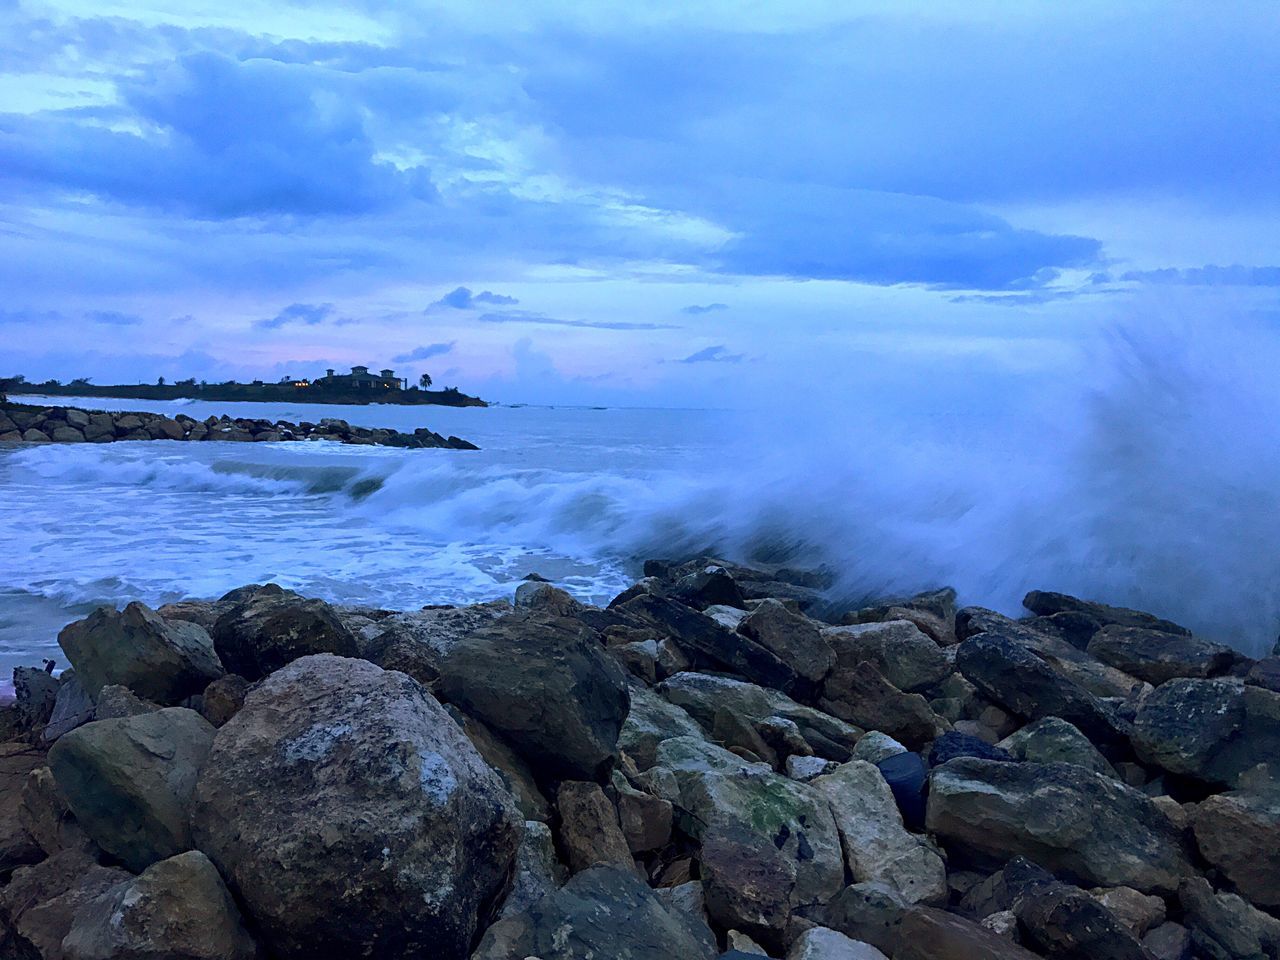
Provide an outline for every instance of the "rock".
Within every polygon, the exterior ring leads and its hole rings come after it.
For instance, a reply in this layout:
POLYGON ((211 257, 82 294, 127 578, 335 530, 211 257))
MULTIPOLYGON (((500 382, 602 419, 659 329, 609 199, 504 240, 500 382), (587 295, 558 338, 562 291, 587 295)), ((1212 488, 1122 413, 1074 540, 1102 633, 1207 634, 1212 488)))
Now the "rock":
POLYGON ((1250 669, 1245 679, 1245 683, 1258 686, 1274 692, 1280 693, 1280 656, 1273 655, 1256 661, 1250 669))
POLYGON ((1211 796, 1193 808, 1191 822, 1196 842, 1205 860, 1221 871, 1240 893, 1256 906, 1276 912, 1280 906, 1280 794, 1233 792, 1211 796), (1277 855, 1259 855, 1269 850, 1277 855))
POLYGON ((45 670, 29 667, 17 667, 11 672, 14 685, 17 723, 20 730, 27 731, 43 727, 49 720, 55 707, 59 688, 58 680, 45 670))
POLYGON ((667 844, 671 839, 673 819, 673 805, 670 801, 633 788, 622 774, 615 770, 613 777, 613 787, 616 794, 617 817, 629 850, 636 855, 657 850, 667 844))
POLYGON ((858 883, 846 887, 830 901, 813 912, 812 916, 825 926, 839 931, 852 939, 866 942, 887 953, 892 953, 896 946, 901 920, 909 905, 892 887, 877 883, 858 883))
POLYGON ((21 792, 21 801, 17 811, 18 819, 29 835, 46 855, 51 856, 67 851, 77 852, 92 857, 96 852, 96 847, 76 821, 49 768, 43 766, 32 770, 27 776, 21 792))
POLYGON ((1143 701, 1137 712, 1132 740, 1138 758, 1170 772, 1229 787, 1235 786, 1244 774, 1280 755, 1280 694, 1233 679, 1187 679, 1168 680, 1143 701))
POLYGON ((0 891, 0 930, 7 921, 15 935, 13 960, 64 960, 62 945, 79 910, 102 893, 131 879, 130 874, 118 868, 101 866, 79 852, 66 852, 49 858, 38 864, 16 870, 10 883, 0 891))
POLYGON ((233 717, 241 707, 250 688, 249 682, 244 678, 236 674, 226 674, 210 683, 204 690, 200 710, 201 714, 215 727, 220 727, 233 717))
POLYGON ((997 745, 1017 760, 1038 763, 1072 763, 1106 776, 1118 776, 1104 757, 1078 729, 1066 721, 1056 717, 1046 717, 1013 733, 997 745))
POLYGON ((274 955, 282 958, 410 955, 418 951, 443 958, 465 957, 480 918, 499 894, 509 872, 523 830, 513 800, 445 710, 413 679, 363 661, 318 654, 302 658, 275 672, 247 696, 243 708, 219 730, 196 792, 192 823, 197 845, 215 863, 274 955))
POLYGON ((1127 728, 1108 705, 1050 667, 1033 652, 1012 640, 989 633, 981 633, 967 639, 958 646, 956 664, 959 671, 987 697, 1026 720, 1038 720, 1048 716, 1056 716, 1074 725, 1094 743, 1108 743, 1122 740, 1127 728))
POLYGON ((261 591, 240 603, 219 617, 212 632, 215 649, 227 671, 252 681, 260 679, 301 657, 314 654, 333 654, 344 658, 358 655, 356 640, 330 605, 320 600, 302 598, 290 592, 261 591))
POLYGON ((574 617, 584 608, 582 604, 565 591, 547 582, 525 581, 517 589, 515 595, 515 608, 541 611, 553 617, 574 617))
POLYGON ((878 729, 913 748, 933 740, 948 729, 949 724, 933 712, 928 703, 921 695, 904 693, 896 687, 869 661, 864 661, 845 671, 838 666, 824 683, 818 705, 837 717, 864 727, 878 729))
POLYGON ((972 757, 980 759, 1004 762, 1013 762, 1014 758, 1003 748, 990 745, 976 737, 955 731, 948 731, 935 740, 929 752, 929 766, 937 766, 960 757, 972 757))
POLYGON ((673 913, 685 921, 691 933, 713 956, 717 951, 717 944, 715 935, 710 926, 706 910, 705 894, 702 883, 698 881, 690 881, 673 886, 660 888, 654 891, 663 904, 673 913))
POLYGON ((841 839, 849 871, 855 882, 879 882, 891 887, 907 902, 944 903, 948 895, 945 866, 938 852, 923 839, 907 831, 889 787, 876 767, 863 761, 854 760, 841 765, 834 773, 818 778, 812 784, 824 793, 829 801, 841 839))
POLYGON ((677 818, 682 830, 702 843, 701 858, 710 911, 721 925, 776 939, 791 910, 829 900, 844 884, 844 859, 839 835, 826 795, 812 786, 789 780, 760 765, 746 764, 731 753, 696 738, 675 738, 659 744, 656 763, 674 773, 679 789, 677 818), (752 883, 766 879, 773 885, 761 894, 749 889, 752 883), (777 912, 757 902, 760 897, 777 906, 777 912), (751 918, 768 915, 768 923, 751 918), (754 864, 767 852, 769 858, 754 864))
POLYGON ((153 864, 139 876, 108 890, 80 908, 61 946, 67 960, 116 960, 123 957, 180 957, 184 960, 252 960, 258 955, 255 943, 245 930, 233 899, 212 863, 201 852, 193 851, 153 864))
POLYGON ((711 728, 711 739, 733 752, 750 760, 762 761, 776 770, 779 766, 779 760, 774 752, 747 718, 732 709, 722 707, 716 711, 711 728))
POLYGON ((1016 900, 1030 890, 1056 882, 1053 874, 1022 856, 1016 856, 1011 859, 999 870, 973 884, 961 895, 959 907, 964 914, 977 919, 998 912, 1012 910, 1016 900))
POLYGON ((1158 618, 1148 613, 1079 599, 1068 595, 1041 591, 1031 591, 1024 598, 1023 603, 1025 607, 1040 616, 1052 616, 1059 613, 1070 612, 1084 614, 1103 626, 1114 625, 1156 630, 1172 634, 1190 635, 1190 631, 1176 623, 1158 618))
POLYGON ((600 647, 591 631, 572 620, 519 613, 475 630, 448 650, 441 663, 439 687, 445 698, 475 716, 506 738, 539 772, 548 777, 604 781, 616 759, 619 734, 630 703, 624 671, 600 647))
POLYGON ((1166 905, 1160 897, 1143 894, 1129 887, 1098 888, 1088 892, 1137 938, 1141 938, 1151 929, 1163 923, 1166 915, 1166 905))
POLYGON ((521 815, 526 821, 533 820, 547 822, 551 821, 551 809, 550 804, 538 786, 533 773, 527 764, 508 744, 477 720, 464 714, 455 707, 447 707, 448 713, 461 728, 487 765, 492 769, 515 800, 521 815))
POLYGON ((836 655, 827 639, 809 619, 792 612, 776 599, 764 599, 737 626, 738 632, 761 645, 793 668, 810 688, 816 688, 835 665, 836 655))
POLYGON ((810 782, 817 777, 833 772, 839 767, 839 763, 814 756, 799 756, 793 755, 788 757, 785 763, 785 773, 789 778, 802 782, 810 782))
POLYGON ((870 730, 858 741, 853 753, 853 758, 875 764, 893 755, 907 752, 907 748, 889 735, 877 730, 870 730))
POLYGON ((590 957, 642 960, 714 960, 716 952, 691 932, 687 919, 667 907, 641 879, 625 867, 599 866, 576 874, 564 887, 544 898, 527 911, 501 919, 487 930, 470 960, 509 960, 532 957, 542 960, 583 960, 590 957))
POLYGON ((62 425, 53 429, 50 436, 53 442, 66 443, 82 443, 86 441, 84 433, 80 430, 68 425, 62 425))
POLYGON ((1116 781, 1070 764, 1003 763, 963 758, 934 769, 931 774, 927 813, 927 828, 948 843, 957 843, 969 850, 1003 860, 1021 854, 1058 873, 1096 886, 1131 886, 1143 892, 1171 892, 1192 870, 1181 838, 1163 812, 1145 795, 1116 781))
POLYGON ((49 436, 40 430, 33 428, 28 428, 22 432, 21 438, 24 442, 31 443, 47 443, 52 442, 49 436))
POLYGON ((234 606, 234 602, 220 600, 216 601, 190 599, 162 605, 156 609, 156 613, 166 620, 178 620, 194 623, 202 627, 208 632, 212 631, 218 618, 234 606))
POLYGON ((726 934, 726 941, 727 953, 752 957, 768 957, 768 951, 746 934, 736 930, 729 930, 726 934))
POLYGON ((571 871, 576 873, 600 863, 624 865, 628 867, 632 865, 631 853, 619 823, 617 812, 596 782, 565 781, 560 784, 556 799, 559 816, 559 841, 571 871))
POLYGON ((41 736, 44 743, 51 743, 64 734, 93 719, 96 706, 72 671, 65 671, 61 677, 53 709, 41 736))
POLYGON ((1145 936, 1142 941, 1143 946, 1158 960, 1190 960, 1192 947, 1190 931, 1180 924, 1172 922, 1165 922, 1145 936))
POLYGON ((798 676, 794 668, 760 644, 737 632, 729 630, 713 619, 669 599, 646 594, 635 597, 619 607, 619 611, 675 636, 682 647, 756 684, 786 692, 794 686, 798 676))
POLYGON ((1034 960, 1036 955, 1001 936, 961 917, 932 908, 916 906, 905 913, 900 927, 898 939, 900 946, 893 954, 894 960, 1034 960))
POLYGON ((912 831, 923 831, 925 814, 925 792, 928 786, 926 765, 918 753, 907 752, 888 756, 875 765, 888 785, 906 826, 912 831))
POLYGON ((829 759, 841 761, 848 759, 862 734, 860 729, 813 708, 801 705, 782 693, 731 678, 691 672, 683 672, 667 679, 656 687, 662 696, 691 715, 709 732, 714 728, 716 712, 726 708, 749 719, 760 729, 765 722, 775 718, 792 721, 816 755, 829 759))
POLYGON ((403 672, 426 684, 434 683, 440 675, 439 663, 444 654, 466 635, 511 613, 513 608, 506 600, 459 607, 429 608, 419 611, 397 614, 380 621, 371 640, 361 642, 361 656, 386 668, 403 672))
POLYGON ((0 880, 17 867, 38 862, 45 855, 21 814, 20 803, 28 777, 32 772, 44 765, 44 757, 41 751, 27 744, 15 743, 0 743, 0 880))
POLYGON ((142 603, 132 602, 119 612, 108 606, 99 607, 89 617, 66 626, 59 635, 59 644, 76 670, 77 677, 90 697, 96 699, 103 686, 114 683, 125 686, 141 697, 166 705, 172 705, 202 690, 224 672, 209 636, 202 627, 186 621, 167 621, 142 603))
POLYGON ((1171 679, 1182 677, 1206 678, 1221 675, 1230 669, 1238 656, 1230 647, 1191 636, 1135 627, 1111 625, 1104 627, 1092 636, 1087 648, 1089 654, 1122 671, 1157 686, 1171 679))
POLYGON ((980 922, 981 927, 1013 942, 1019 942, 1018 923, 1016 914, 1011 910, 1003 910, 991 914, 983 918, 980 922))
POLYGON ((904 620, 827 628, 822 634, 835 650, 837 672, 855 669, 864 659, 873 662, 889 681, 904 692, 919 692, 941 681, 953 671, 942 649, 914 624, 904 620))
POLYGON ((744 608, 746 604, 743 594, 733 577, 723 566, 707 565, 680 578, 666 590, 668 596, 688 606, 701 610, 709 606, 716 605, 744 608))
POLYGON ((1015 901, 1014 910, 1024 942, 1045 956, 1057 960, 1150 960, 1149 956, 1134 935, 1098 901, 1083 891, 1067 884, 1054 882, 1038 886, 1022 895, 1015 901))
POLYGON ((641 771, 647 770, 655 764, 658 745, 665 740, 678 737, 705 738, 703 728, 683 709, 643 686, 634 684, 629 688, 631 705, 618 738, 618 749, 632 760, 641 771))
POLYGON ((152 713, 160 709, 159 705, 143 700, 126 687, 117 684, 105 686, 99 692, 94 714, 94 720, 118 719, 152 713))
POLYGON ((888 960, 885 954, 870 944, 853 940, 839 932, 823 927, 815 927, 805 931, 795 940, 786 956, 786 960, 888 960))
POLYGON ((510 890, 503 904, 501 916, 505 917, 525 911, 545 896, 558 890, 566 882, 567 872, 556 858, 554 841, 550 827, 545 823, 537 821, 526 821, 522 838, 517 851, 510 890))
POLYGON ((1252 960, 1265 957, 1271 960, 1280 954, 1280 921, 1253 907, 1236 894, 1216 893, 1203 877, 1185 879, 1178 890, 1179 901, 1184 913, 1184 920, 1191 929, 1193 943, 1201 955, 1228 960, 1252 960))
POLYGON ((619 663, 633 675, 650 686, 658 681, 658 642, 652 639, 611 646, 609 650, 619 663))
POLYGON ((96 721, 65 734, 49 751, 48 762, 59 789, 82 829, 106 852, 135 872, 193 847, 188 815, 192 793, 213 741, 214 729, 192 709, 173 707, 135 717, 96 721))

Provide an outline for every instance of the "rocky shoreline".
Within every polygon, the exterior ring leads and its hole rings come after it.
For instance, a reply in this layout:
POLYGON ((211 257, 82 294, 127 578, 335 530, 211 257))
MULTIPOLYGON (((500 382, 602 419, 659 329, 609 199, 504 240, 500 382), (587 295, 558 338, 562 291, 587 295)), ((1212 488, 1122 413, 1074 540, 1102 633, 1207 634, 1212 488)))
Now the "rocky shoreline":
POLYGON ((59 634, 70 667, 59 678, 38 667, 15 670, 17 701, 0 711, 0 957, 26 960, 424 958, 443 960, 748 960, 1018 960, 1259 960, 1280 958, 1280 655, 1254 660, 1159 617, 1053 593, 1031 592, 1024 620, 956 604, 950 589, 835 613, 824 605, 822 572, 751 569, 704 557, 685 563, 650 561, 641 580, 604 608, 588 607, 535 576, 508 601, 403 612, 334 606, 268 585, 160 607, 102 608, 59 634))
POLYGON ((250 442, 331 441, 347 444, 388 446, 409 449, 438 448, 460 450, 477 450, 474 444, 454 436, 444 437, 425 428, 418 428, 410 435, 388 428, 367 428, 350 425, 345 419, 325 418, 316 423, 245 418, 211 417, 201 421, 179 413, 174 417, 142 412, 110 412, 68 407, 40 407, 0 401, 0 441, 33 444, 58 443, 100 443, 147 440, 250 442))

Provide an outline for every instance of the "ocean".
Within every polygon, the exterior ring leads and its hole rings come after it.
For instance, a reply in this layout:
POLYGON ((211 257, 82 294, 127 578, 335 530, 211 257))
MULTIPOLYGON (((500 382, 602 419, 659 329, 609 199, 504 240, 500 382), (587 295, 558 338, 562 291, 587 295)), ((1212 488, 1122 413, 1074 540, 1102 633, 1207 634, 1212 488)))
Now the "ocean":
POLYGON ((836 596, 850 601, 952 584, 964 602, 1019 615, 1025 590, 1049 589, 1149 610, 1258 656, 1270 651, 1280 625, 1280 409, 1273 377, 1242 375, 1259 369, 1258 346, 1231 342, 1215 353, 1130 338, 1111 343, 1107 356, 1081 356, 1076 377, 982 372, 966 382, 885 381, 785 408, 754 411, 497 406, 484 409, 59 399, 88 408, 317 420, 328 415, 366 426, 427 427, 477 442, 480 452, 344 446, 327 443, 244 444, 153 442, 0 447, 0 673, 53 656, 63 666, 56 632, 97 605, 212 597, 245 583, 270 581, 331 601, 399 609, 509 597, 521 578, 536 571, 588 602, 603 603, 638 576, 643 558, 715 551, 731 559, 829 565, 837 574, 836 596))

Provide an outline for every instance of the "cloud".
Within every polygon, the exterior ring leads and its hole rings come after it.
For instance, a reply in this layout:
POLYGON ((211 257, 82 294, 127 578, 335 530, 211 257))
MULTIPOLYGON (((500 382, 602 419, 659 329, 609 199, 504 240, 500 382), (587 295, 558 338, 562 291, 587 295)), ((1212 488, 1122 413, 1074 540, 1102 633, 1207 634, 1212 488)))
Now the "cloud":
POLYGON ((404 363, 424 360, 450 353, 456 345, 456 341, 449 341, 420 346, 408 352, 394 356, 391 361, 398 363, 404 363))
POLYGON ((688 364, 713 362, 722 363, 741 363, 745 357, 741 354, 735 354, 729 353, 724 345, 713 345, 698 351, 678 361, 679 363, 688 364))
POLYGON ((701 315, 709 313, 728 309, 728 304, 716 302, 704 305, 690 305, 681 309, 681 313, 689 315, 701 315))
POLYGON ((1233 286, 1280 287, 1280 266, 1245 266, 1237 264, 1228 266, 1209 265, 1192 268, 1169 268, 1127 272, 1119 278, 1124 281, 1135 281, 1144 283, 1201 286, 1233 286))
POLYGON ((279 329, 287 324, 298 323, 314 326, 323 322, 334 314, 334 306, 330 303, 318 304, 294 303, 285 307, 273 317, 259 320, 254 323, 255 327, 262 329, 279 329))
POLYGON ((573 320, 557 319, 544 314, 530 311, 503 311, 484 314, 478 318, 481 322, 494 323, 516 323, 624 331, 680 329, 674 325, 643 322, 573 320))
POLYGON ((519 304, 519 300, 513 297, 497 294, 486 290, 474 295, 471 290, 464 286, 459 286, 431 304, 427 309, 438 308, 449 308, 461 310, 475 309, 479 305, 503 306, 519 304))
POLYGON ((128 326, 141 324, 143 320, 141 316, 115 311, 104 311, 100 310, 86 312, 85 317, 95 323, 120 326, 128 326))

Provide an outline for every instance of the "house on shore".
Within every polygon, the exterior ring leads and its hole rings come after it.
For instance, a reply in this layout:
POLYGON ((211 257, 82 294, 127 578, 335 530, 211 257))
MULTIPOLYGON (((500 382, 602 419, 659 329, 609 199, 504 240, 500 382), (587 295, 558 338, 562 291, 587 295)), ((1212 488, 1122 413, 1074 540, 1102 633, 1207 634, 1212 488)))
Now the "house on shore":
POLYGON ((339 390, 366 390, 370 391, 387 390, 399 391, 407 388, 407 381, 396 377, 392 369, 383 369, 377 374, 371 373, 366 365, 352 366, 350 374, 335 374, 334 369, 328 369, 326 375, 315 380, 312 385, 319 387, 327 387, 339 390))

